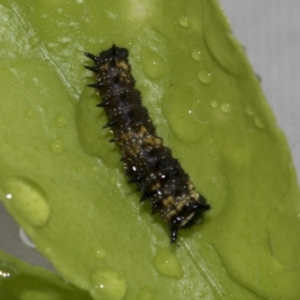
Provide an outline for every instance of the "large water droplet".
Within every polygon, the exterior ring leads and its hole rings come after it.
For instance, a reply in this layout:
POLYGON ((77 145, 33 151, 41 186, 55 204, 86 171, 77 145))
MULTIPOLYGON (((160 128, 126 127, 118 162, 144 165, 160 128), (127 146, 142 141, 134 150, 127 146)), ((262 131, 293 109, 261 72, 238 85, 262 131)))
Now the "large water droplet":
POLYGON ((230 113, 232 110, 232 105, 228 103, 222 103, 220 107, 223 112, 226 113, 230 113))
POLYGON ((175 90, 172 90, 165 94, 162 104, 163 104, 162 108, 163 112, 166 117, 170 127, 177 139, 184 143, 189 144, 194 143, 200 141, 202 137, 206 134, 209 127, 209 123, 207 120, 207 115, 203 113, 203 108, 204 102, 197 99, 195 94, 193 97, 190 88, 187 86, 181 88, 179 92, 175 90), (182 101, 184 95, 192 95, 183 101, 182 101), (169 101, 170 98, 173 101, 169 101))
POLYGON ((192 50, 191 54, 192 58, 196 61, 200 61, 202 58, 202 54, 200 48, 196 47, 195 46, 192 50))
POLYGON ((215 11, 214 6, 211 1, 204 1, 205 9, 204 7, 205 14, 203 19, 203 23, 205 30, 203 31, 206 44, 211 55, 219 64, 229 72, 240 77, 246 77, 248 73, 247 70, 249 68, 242 58, 243 54, 241 47, 231 33, 224 32, 220 35, 220 30, 223 26, 221 19, 216 21, 215 15, 215 11), (214 26, 212 26, 212 20, 214 20, 214 26))
POLYGON ((58 138, 54 139, 50 142, 50 148, 54 153, 59 154, 63 153, 64 149, 64 148, 60 139, 58 138))
POLYGON ((170 247, 166 248, 163 248, 158 250, 156 255, 154 259, 154 265, 158 272, 165 276, 172 278, 179 279, 183 278, 183 270, 174 250, 170 247))
POLYGON ((199 71, 198 76, 198 78, 202 83, 207 84, 211 83, 213 81, 213 77, 212 73, 208 72, 207 71, 203 69, 204 70, 199 71))
POLYGON ((49 206, 46 201, 46 197, 40 187, 33 182, 27 179, 17 178, 14 177, 9 179, 4 182, 4 188, 6 191, 6 204, 19 215, 28 223, 33 226, 41 226, 45 225, 49 218, 50 214, 50 210, 49 206))
POLYGON ((166 62, 163 59, 158 53, 148 48, 144 48, 142 53, 141 60, 143 68, 144 71, 149 78, 149 79, 154 80, 160 79, 162 77, 166 74, 168 70, 166 62))
POLYGON ((92 273, 91 278, 92 290, 90 291, 93 297, 98 300, 107 299, 115 300, 119 300, 123 299, 126 293, 127 285, 125 279, 117 272, 107 268, 102 269, 98 269, 92 273))
POLYGON ((186 16, 182 16, 179 18, 179 22, 182 27, 188 27, 189 25, 189 21, 187 17, 186 16))

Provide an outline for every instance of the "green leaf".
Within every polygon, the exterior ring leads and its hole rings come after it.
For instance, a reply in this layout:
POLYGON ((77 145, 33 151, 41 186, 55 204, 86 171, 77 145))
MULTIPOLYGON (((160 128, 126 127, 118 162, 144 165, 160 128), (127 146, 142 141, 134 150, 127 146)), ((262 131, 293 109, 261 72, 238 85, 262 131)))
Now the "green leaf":
POLYGON ((3 300, 66 300, 70 299, 75 300, 92 300, 88 293, 80 290, 70 284, 65 282, 62 278, 55 274, 37 267, 33 267, 19 260, 0 251, 0 298, 3 300))
POLYGON ((88 290, 95 299, 296 299, 300 297, 299 192, 286 139, 277 126, 273 115, 262 93, 259 83, 248 62, 241 47, 232 36, 228 24, 215 0, 176 1, 172 3, 157 1, 42 1, 1 1, 1 68, 0 79, 3 86, 0 117, 0 173, 1 197, 7 209, 36 244, 38 248, 67 280, 84 290, 88 290), (208 200, 212 207, 203 224, 181 232, 177 246, 170 246, 167 226, 157 216, 151 216, 149 205, 138 203, 139 195, 127 182, 119 162, 120 154, 115 147, 107 142, 111 137, 109 130, 100 130, 105 123, 104 112, 94 106, 100 100, 94 91, 85 89, 85 84, 93 82, 92 75, 81 66, 87 63, 82 51, 98 53, 114 44, 129 48, 133 74, 159 133, 190 175, 197 188, 208 200))

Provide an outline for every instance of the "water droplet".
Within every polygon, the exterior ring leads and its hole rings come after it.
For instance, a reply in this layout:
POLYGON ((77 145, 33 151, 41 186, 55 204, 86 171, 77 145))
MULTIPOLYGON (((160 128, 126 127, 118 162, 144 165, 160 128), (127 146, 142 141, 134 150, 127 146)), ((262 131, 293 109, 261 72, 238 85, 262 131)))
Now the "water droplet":
POLYGON ((106 255, 106 251, 102 248, 98 247, 95 252, 96 253, 96 257, 100 259, 104 259, 106 255))
POLYGON ((223 112, 226 113, 230 113, 232 110, 232 105, 228 103, 222 103, 220 107, 223 112))
POLYGON ((259 82, 260 83, 262 83, 262 77, 258 74, 256 73, 255 75, 257 79, 259 82))
POLYGON ((119 300, 123 299, 126 293, 127 285, 125 279, 117 272, 107 268, 99 269, 93 272, 91 276, 91 283, 93 287, 91 291, 92 296, 96 299, 106 299, 119 300))
POLYGON ((32 181, 27 179, 17 178, 14 177, 9 179, 4 182, 4 189, 7 190, 6 196, 10 195, 7 205, 11 208, 13 212, 20 216, 28 223, 33 226, 37 226, 37 227, 45 225, 49 218, 50 214, 50 210, 49 206, 46 201, 44 193, 39 186, 38 186, 32 181))
POLYGON ((250 116, 256 115, 255 114, 255 112, 253 108, 249 106, 247 106, 245 110, 246 110, 246 113, 250 116))
MULTIPOLYGON (((143 26, 143 23, 150 19, 155 13, 156 10, 153 5, 150 1, 121 1, 117 3, 119 3, 119 7, 120 11, 125 11, 126 9, 126 14, 124 14, 122 24, 123 29, 127 30, 130 26, 130 28, 135 28, 141 26, 143 26)), ((113 18, 118 18, 118 14, 111 14, 112 19, 113 18)))
POLYGON ((211 106, 214 108, 218 107, 218 102, 216 101, 211 101, 211 106))
POLYGON ((25 112, 25 116, 29 119, 31 119, 33 116, 33 112, 29 110, 25 112))
POLYGON ((182 27, 188 27, 189 25, 189 21, 187 17, 186 16, 182 16, 179 18, 179 22, 182 27))
POLYGON ((154 259, 154 265, 158 272, 165 276, 172 278, 179 279, 183 278, 183 270, 174 250, 170 247, 166 248, 163 248, 158 250, 156 255, 154 259))
POLYGON ((2 271, 0 268, 0 280, 7 279, 10 277, 10 273, 6 270, 3 269, 2 271))
POLYGON ((155 295, 153 289, 151 287, 147 286, 143 286, 140 290, 138 294, 136 299, 141 300, 153 300, 155 299, 155 295))
POLYGON ((36 246, 26 234, 22 228, 20 228, 19 233, 20 238, 23 243, 28 247, 34 249, 36 248, 36 246))
POLYGON ((50 144, 50 148, 54 153, 59 154, 63 153, 64 149, 63 145, 62 144, 60 139, 58 138, 54 139, 53 139, 50 144))
POLYGON ((210 73, 205 70, 200 70, 198 74, 198 78, 202 83, 207 84, 211 83, 213 79, 213 77, 212 73, 210 73))
POLYGON ((19 273, 16 269, 2 261, 0 261, 0 282, 5 280, 10 279, 17 275, 19 273))
POLYGON ((164 76, 167 72, 168 70, 167 65, 163 58, 156 52, 148 48, 144 48, 141 57, 141 61, 143 68, 144 71, 149 78, 150 79, 155 80, 159 79, 164 76))
POLYGON ((200 61, 202 58, 202 56, 200 48, 194 47, 192 50, 191 54, 193 59, 196 61, 200 61))
POLYGON ((262 121, 257 117, 255 117, 254 120, 255 125, 259 128, 262 129, 264 128, 264 125, 262 121))
POLYGON ((37 290, 29 290, 27 289, 21 292, 20 299, 23 300, 30 300, 34 299, 45 300, 63 300, 63 299, 60 294, 56 293, 56 292, 51 290, 51 292, 47 291, 48 290, 43 291, 37 290))
MULTIPOLYGON (((241 53, 241 47, 231 33, 218 34, 219 26, 212 26, 211 22, 214 18, 214 11, 211 7, 207 7, 207 11, 205 8, 205 15, 203 19, 203 25, 205 29, 203 32, 205 41, 209 51, 216 61, 225 69, 233 75, 245 78, 248 74, 247 70, 249 68, 245 62, 241 60, 238 64, 235 57, 240 57, 241 53), (232 55, 228 55, 229 52, 232 55)), ((210 1, 209 1, 203 5, 210 6, 210 1)))
POLYGON ((55 122, 56 126, 58 127, 62 127, 66 126, 67 122, 67 119, 62 115, 58 115, 57 117, 56 115, 55 122))
POLYGON ((182 142, 187 144, 194 143, 201 140, 201 139, 207 132, 210 126, 207 120, 207 115, 204 113, 202 108, 203 102, 198 100, 200 99, 195 97, 190 97, 183 102, 182 101, 182 97, 187 94, 191 93, 190 87, 182 87, 182 88, 179 92, 175 90, 171 90, 167 93, 165 95, 162 101, 162 109, 167 119, 169 125, 172 131, 176 137, 182 142), (169 101, 170 98, 173 101, 169 101))
POLYGON ((39 46, 39 45, 41 41, 37 36, 31 36, 29 39, 29 44, 30 44, 32 48, 34 48, 38 46, 39 46))

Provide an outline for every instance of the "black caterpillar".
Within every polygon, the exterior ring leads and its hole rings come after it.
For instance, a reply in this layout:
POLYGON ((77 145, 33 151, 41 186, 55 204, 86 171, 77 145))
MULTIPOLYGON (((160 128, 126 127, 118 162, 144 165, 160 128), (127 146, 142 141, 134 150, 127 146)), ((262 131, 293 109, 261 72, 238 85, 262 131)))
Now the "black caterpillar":
POLYGON ((158 213, 168 223, 171 233, 171 243, 175 242, 179 228, 193 225, 197 220, 201 219, 204 212, 210 209, 205 198, 195 191, 187 173, 182 168, 178 160, 172 157, 172 151, 163 145, 162 139, 156 135, 156 130, 146 108, 142 106, 140 93, 135 87, 135 81, 131 73, 131 67, 128 61, 129 51, 114 45, 109 49, 101 52, 99 56, 88 53, 84 54, 94 61, 95 66, 84 66, 96 74, 97 83, 88 85, 98 90, 102 100, 97 106, 103 107, 108 118, 108 122, 103 128, 110 127, 114 135, 110 142, 115 142, 122 153, 121 160, 130 182, 135 182, 142 195, 140 201, 148 200, 152 205, 152 213, 158 213))

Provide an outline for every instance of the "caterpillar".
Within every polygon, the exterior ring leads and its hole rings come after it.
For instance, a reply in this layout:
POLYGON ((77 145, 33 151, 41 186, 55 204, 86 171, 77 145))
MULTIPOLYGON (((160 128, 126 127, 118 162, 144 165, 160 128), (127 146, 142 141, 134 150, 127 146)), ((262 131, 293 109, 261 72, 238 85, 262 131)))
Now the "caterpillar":
POLYGON ((102 52, 98 56, 85 52, 84 54, 94 62, 94 66, 84 66, 96 74, 96 82, 87 86, 97 89, 102 101, 97 106, 103 108, 108 118, 108 123, 102 128, 110 128, 114 136, 109 142, 115 142, 122 154, 121 161, 130 183, 136 183, 138 189, 141 193, 140 202, 149 201, 152 206, 152 213, 158 213, 164 221, 168 224, 171 237, 171 243, 176 243, 179 228, 191 226, 201 219, 210 206, 202 195, 195 191, 189 176, 183 169, 177 159, 172 157, 172 151, 163 144, 163 139, 156 135, 156 130, 147 110, 142 104, 141 94, 135 87, 135 80, 131 73, 131 66, 128 61, 129 53, 127 49, 114 46, 102 52))

